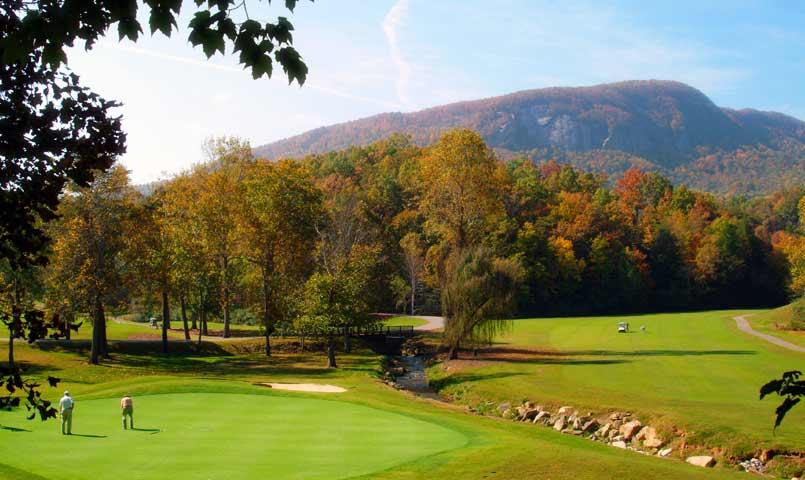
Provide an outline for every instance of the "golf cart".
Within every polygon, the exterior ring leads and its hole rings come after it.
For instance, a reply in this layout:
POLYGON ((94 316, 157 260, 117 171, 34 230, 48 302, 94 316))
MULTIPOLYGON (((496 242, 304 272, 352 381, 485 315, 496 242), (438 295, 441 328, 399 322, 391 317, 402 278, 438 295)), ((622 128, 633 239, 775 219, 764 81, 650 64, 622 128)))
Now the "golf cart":
POLYGON ((619 322, 618 325, 618 333, 628 333, 629 329, 629 323, 627 322, 619 322))
POLYGON ((151 317, 150 320, 150 327, 153 328, 159 328, 159 326, 157 322, 157 319, 153 317, 151 317))

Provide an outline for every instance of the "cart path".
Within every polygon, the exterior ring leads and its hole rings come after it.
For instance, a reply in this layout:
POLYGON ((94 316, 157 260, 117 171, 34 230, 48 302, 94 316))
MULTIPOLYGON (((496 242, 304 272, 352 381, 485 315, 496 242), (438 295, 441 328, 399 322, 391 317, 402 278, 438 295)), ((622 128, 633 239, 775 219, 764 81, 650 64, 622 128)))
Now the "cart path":
POLYGON ((431 331, 440 330, 444 328, 445 321, 444 317, 438 316, 433 316, 411 315, 411 317, 421 319, 426 321, 427 323, 421 326, 415 327, 415 330, 422 331, 431 331))
POLYGON ((745 333, 758 337, 778 346, 794 351, 805 353, 805 348, 771 335, 759 332, 753 329, 747 320, 747 318, 753 314, 747 314, 733 317, 736 322, 738 328, 745 333))

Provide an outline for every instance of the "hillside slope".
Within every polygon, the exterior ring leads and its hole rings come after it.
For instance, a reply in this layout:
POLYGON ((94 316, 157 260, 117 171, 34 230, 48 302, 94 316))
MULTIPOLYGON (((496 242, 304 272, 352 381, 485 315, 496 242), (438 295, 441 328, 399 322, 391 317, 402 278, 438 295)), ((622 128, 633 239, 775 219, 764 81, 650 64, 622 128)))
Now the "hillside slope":
POLYGON ((271 158, 319 153, 367 144, 398 132, 409 134, 417 144, 431 144, 444 130, 459 127, 475 129, 505 157, 524 154, 535 160, 554 158, 591 170, 615 175, 632 166, 659 171, 675 181, 714 191, 760 192, 779 187, 781 183, 805 181, 805 122, 779 113, 719 108, 701 92, 683 83, 664 81, 631 81, 588 87, 528 90, 494 98, 450 104, 411 113, 387 113, 318 129, 254 149, 258 155, 271 158))

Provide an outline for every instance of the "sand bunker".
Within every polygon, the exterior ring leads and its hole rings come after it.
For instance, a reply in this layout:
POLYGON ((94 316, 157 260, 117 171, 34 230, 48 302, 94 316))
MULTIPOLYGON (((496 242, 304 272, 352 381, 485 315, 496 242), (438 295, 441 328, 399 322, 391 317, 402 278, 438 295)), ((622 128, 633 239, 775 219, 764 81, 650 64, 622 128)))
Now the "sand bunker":
POLYGON ((303 383, 298 384, 286 383, 259 383, 258 385, 281 390, 286 390, 307 392, 328 393, 342 393, 347 391, 344 388, 332 385, 303 383))

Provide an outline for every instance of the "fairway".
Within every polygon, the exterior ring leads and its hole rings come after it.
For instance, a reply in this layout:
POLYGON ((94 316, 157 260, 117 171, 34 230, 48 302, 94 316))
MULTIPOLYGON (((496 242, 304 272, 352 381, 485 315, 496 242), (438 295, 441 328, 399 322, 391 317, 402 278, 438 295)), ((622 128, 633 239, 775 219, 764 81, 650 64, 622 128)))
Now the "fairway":
POLYGON ((690 440, 750 453, 760 445, 802 449, 805 445, 805 410, 794 409, 775 435, 772 431, 774 410, 779 402, 777 398, 758 401, 759 386, 786 370, 802 369, 805 355, 783 349, 739 331, 732 317, 747 312, 716 311, 671 314, 515 320, 509 333, 500 337, 494 347, 475 360, 466 352, 463 360, 449 363, 449 371, 438 365, 429 370, 431 380, 446 394, 458 394, 466 404, 485 400, 518 402, 526 399, 558 405, 570 405, 595 411, 630 411, 655 420, 660 424, 680 426, 688 431, 690 440), (632 333, 616 333, 619 320, 631 322, 632 333))
POLYGON ((58 422, 27 422, 21 412, 0 412, 0 463, 51 479, 163 479, 169 474, 172 480, 191 479, 269 478, 274 479, 332 479, 353 477, 379 471, 429 455, 461 447, 467 441, 462 434, 444 427, 402 415, 345 402, 296 397, 240 394, 187 393, 135 396, 135 424, 138 430, 122 430, 117 398, 77 401, 74 415, 73 436, 62 436, 58 431, 58 422), (13 444, 15 448, 13 457, 1 450, 13 444))

